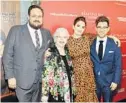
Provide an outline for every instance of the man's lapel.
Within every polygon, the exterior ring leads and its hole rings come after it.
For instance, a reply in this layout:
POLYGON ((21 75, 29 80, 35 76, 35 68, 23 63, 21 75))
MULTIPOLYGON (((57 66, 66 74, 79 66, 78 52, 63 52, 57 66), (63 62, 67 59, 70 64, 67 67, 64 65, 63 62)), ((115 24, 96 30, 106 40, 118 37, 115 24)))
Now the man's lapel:
POLYGON ((108 36, 107 39, 105 51, 102 61, 106 60, 106 58, 107 58, 110 46, 110 42, 108 36))
POLYGON ((42 46, 40 47, 40 51, 43 50, 45 51, 47 48, 50 42, 51 41, 47 39, 47 35, 48 35, 46 31, 45 33, 45 29, 44 31, 42 27, 40 30, 41 31, 42 39, 42 46), (48 40, 48 41, 47 42, 47 40, 48 40))
POLYGON ((28 43, 30 48, 31 48, 32 52, 35 53, 35 47, 31 37, 30 33, 28 29, 27 24, 25 26, 24 24, 23 33, 25 37, 24 39, 26 39, 27 43, 28 43))
POLYGON ((40 48, 41 49, 44 47, 45 43, 46 39, 45 41, 46 37, 45 38, 46 35, 43 29, 40 29, 41 33, 42 40, 42 44, 40 48))
POLYGON ((94 39, 94 41, 92 45, 92 55, 97 59, 95 60, 99 61, 99 59, 98 55, 96 51, 96 39, 94 39))

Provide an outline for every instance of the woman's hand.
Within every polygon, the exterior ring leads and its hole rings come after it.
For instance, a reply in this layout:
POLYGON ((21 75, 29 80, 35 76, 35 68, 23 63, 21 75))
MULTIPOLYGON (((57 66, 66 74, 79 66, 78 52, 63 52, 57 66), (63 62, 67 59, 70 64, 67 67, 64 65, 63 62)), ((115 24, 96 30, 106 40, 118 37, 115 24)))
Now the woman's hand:
POLYGON ((45 52, 45 57, 49 57, 51 55, 50 48, 48 48, 45 52))
POLYGON ((121 42, 120 41, 117 37, 110 35, 108 37, 112 38, 114 41, 118 46, 119 48, 121 46, 121 42))

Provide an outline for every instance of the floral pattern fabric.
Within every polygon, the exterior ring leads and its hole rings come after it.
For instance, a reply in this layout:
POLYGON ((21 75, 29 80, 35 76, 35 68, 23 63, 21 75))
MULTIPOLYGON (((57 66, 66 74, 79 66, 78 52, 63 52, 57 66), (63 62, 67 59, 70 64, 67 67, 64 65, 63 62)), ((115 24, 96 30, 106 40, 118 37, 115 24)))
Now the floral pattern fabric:
MULTIPOLYGON (((68 77, 66 69, 64 62, 61 57, 56 47, 52 47, 54 48, 50 48, 50 54, 51 52, 50 56, 46 56, 45 58, 44 67, 42 74, 42 101, 44 101, 44 97, 47 98, 48 98, 49 92, 52 95, 55 100, 58 100, 58 95, 63 98, 65 102, 70 102, 70 99, 74 97, 72 97, 71 98, 70 93, 69 82, 68 77)), ((74 81, 73 75, 72 64, 72 63, 68 54, 68 51, 66 47, 65 52, 66 50, 66 56, 69 67, 70 74, 72 83, 72 87, 73 91, 75 90, 73 81, 74 81)))

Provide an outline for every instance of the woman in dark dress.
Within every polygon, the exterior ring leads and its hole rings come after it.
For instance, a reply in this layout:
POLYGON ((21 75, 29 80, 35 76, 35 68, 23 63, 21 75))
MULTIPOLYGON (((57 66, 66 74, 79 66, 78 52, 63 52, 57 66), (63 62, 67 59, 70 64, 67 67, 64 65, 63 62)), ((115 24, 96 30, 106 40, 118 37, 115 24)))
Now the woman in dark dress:
POLYGON ((42 74, 42 96, 41 101, 44 102, 73 102, 73 96, 75 93, 74 82, 73 71, 71 59, 69 55, 68 48, 67 50, 66 44, 69 37, 69 33, 68 33, 67 29, 63 28, 58 28, 54 34, 54 43, 50 43, 49 49, 45 52, 45 59, 44 68, 42 74))

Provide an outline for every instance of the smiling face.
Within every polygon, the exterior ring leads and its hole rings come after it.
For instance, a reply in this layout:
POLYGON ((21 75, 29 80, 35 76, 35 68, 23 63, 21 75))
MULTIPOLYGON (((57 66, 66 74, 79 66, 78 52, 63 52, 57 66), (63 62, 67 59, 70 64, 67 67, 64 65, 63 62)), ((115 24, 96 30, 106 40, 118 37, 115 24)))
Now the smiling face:
POLYGON ((37 29, 41 28, 41 27, 43 23, 43 15, 42 11, 38 8, 34 8, 30 11, 29 18, 29 23, 32 28, 37 29))
POLYGON ((110 28, 107 22, 99 22, 97 25, 96 29, 97 33, 100 38, 104 38, 107 34, 109 32, 110 28))
POLYGON ((104 38, 108 33, 110 29, 109 23, 109 19, 105 16, 104 15, 102 16, 97 17, 96 22, 95 20, 96 28, 97 36, 101 37, 99 38, 104 38))
POLYGON ((59 48, 64 48, 66 44, 68 39, 69 39, 69 35, 68 31, 64 28, 61 28, 57 29, 57 30, 54 35, 54 39, 56 46, 61 47, 59 48))
POLYGON ((84 34, 85 27, 86 25, 84 21, 78 21, 74 26, 73 24, 74 35, 76 35, 78 37, 82 36, 83 32, 84 34))

